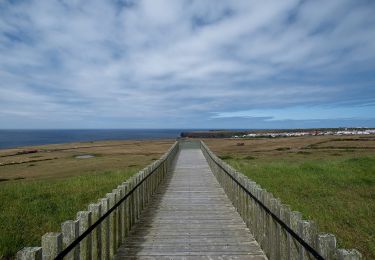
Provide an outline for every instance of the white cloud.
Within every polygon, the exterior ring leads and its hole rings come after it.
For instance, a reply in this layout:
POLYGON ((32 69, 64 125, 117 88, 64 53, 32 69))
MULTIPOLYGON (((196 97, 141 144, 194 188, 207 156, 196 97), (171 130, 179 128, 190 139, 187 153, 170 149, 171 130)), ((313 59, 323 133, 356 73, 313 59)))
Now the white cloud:
POLYGON ((373 119, 373 115, 375 111, 375 106, 370 106, 350 108, 342 107, 316 107, 312 106, 306 107, 300 106, 298 107, 291 107, 279 109, 256 109, 243 111, 229 112, 224 112, 214 113, 213 118, 263 118, 267 121, 303 120, 309 120, 350 119, 360 119, 364 120, 369 119, 373 119))
POLYGON ((249 109, 294 106, 304 104, 324 104, 345 102, 360 103, 365 101, 371 103, 375 98, 371 90, 371 71, 375 66, 375 34, 374 3, 359 3, 353 0, 313 1, 182 1, 162 0, 139 1, 123 6, 114 1, 55 1, 39 0, 13 4, 9 2, 0 2, 0 108, 5 125, 10 111, 16 111, 13 116, 25 114, 31 117, 42 118, 38 123, 43 124, 58 117, 63 121, 68 118, 84 119, 87 115, 100 118, 111 117, 131 121, 138 117, 154 121, 154 127, 162 126, 163 118, 209 118, 212 111, 243 111, 249 109), (356 77, 359 73, 366 78, 356 77), (353 95, 357 91, 363 94, 353 95))

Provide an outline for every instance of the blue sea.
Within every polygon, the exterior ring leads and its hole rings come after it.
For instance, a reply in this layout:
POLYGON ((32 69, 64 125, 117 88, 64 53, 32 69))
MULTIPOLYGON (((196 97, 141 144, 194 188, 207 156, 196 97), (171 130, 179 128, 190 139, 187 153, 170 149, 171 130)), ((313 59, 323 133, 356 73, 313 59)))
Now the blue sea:
POLYGON ((105 130, 99 129, 101 130, 0 130, 0 148, 9 148, 23 146, 63 143, 88 141, 109 140, 139 140, 162 139, 176 138, 179 137, 181 132, 187 130, 179 129, 143 129, 105 130))

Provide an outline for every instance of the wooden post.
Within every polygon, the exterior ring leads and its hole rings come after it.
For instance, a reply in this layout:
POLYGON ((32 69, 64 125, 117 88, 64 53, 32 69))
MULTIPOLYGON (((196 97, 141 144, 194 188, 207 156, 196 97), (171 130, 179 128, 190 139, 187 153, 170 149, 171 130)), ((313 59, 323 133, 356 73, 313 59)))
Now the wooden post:
MULTIPOLYGON (((270 259, 280 259, 280 249, 279 242, 280 244, 279 233, 279 225, 272 217, 268 220, 270 221, 270 231, 271 235, 270 246, 270 259)), ((278 199, 274 198, 270 199, 271 205, 270 211, 277 216, 279 216, 280 215, 276 213, 280 211, 280 204, 278 199)))
MULTIPOLYGON (((236 194, 236 208, 239 213, 240 214, 241 214, 239 209, 240 207, 240 186, 236 183, 235 182, 236 194)), ((240 179, 238 177, 238 173, 234 171, 234 174, 235 180, 236 180, 240 179)))
MULTIPOLYGON (((101 224, 101 251, 102 259, 105 260, 109 260, 109 243, 110 239, 109 237, 110 233, 109 224, 109 217, 106 217, 101 224)), ((103 215, 108 211, 109 207, 109 199, 107 198, 103 198, 98 201, 101 203, 101 214, 103 215)))
MULTIPOLYGON (((127 237, 129 233, 130 229, 130 214, 129 203, 130 197, 129 197, 125 200, 124 204, 125 212, 124 218, 125 222, 125 227, 124 229, 125 233, 125 237, 127 237)), ((123 184, 124 188, 124 192, 125 196, 127 195, 129 191, 129 187, 130 187, 128 182, 124 182, 123 184)))
MULTIPOLYGON (((280 259, 290 260, 290 250, 291 244, 290 246, 291 241, 290 234, 283 228, 281 228, 279 238, 280 236, 280 259)), ((291 211, 290 206, 281 204, 280 211, 280 219, 288 226, 290 226, 291 216, 290 217, 291 211)))
MULTIPOLYGON (((140 219, 140 215, 142 210, 142 196, 143 186, 143 182, 138 188, 138 220, 140 219)), ((138 183, 141 183, 142 179, 142 171, 141 171, 138 176, 138 183)))
MULTIPOLYGON (((141 199, 142 193, 141 195, 142 189, 142 183, 139 187, 138 185, 137 194, 137 222, 139 221, 141 212, 142 208, 141 210, 142 204, 142 197, 141 199)), ((141 183, 142 179, 141 171, 138 175, 137 181, 137 185, 139 183, 141 183)))
POLYGON ((242 176, 238 175, 238 179, 237 179, 239 183, 238 185, 237 183, 238 189, 238 208, 237 210, 242 218, 243 218, 243 191, 241 187, 240 186, 242 178, 242 176))
MULTIPOLYGON (((97 260, 101 259, 101 224, 99 224, 92 232, 92 258, 93 260, 97 260)), ((101 216, 101 204, 99 203, 95 203, 93 204, 89 204, 88 208, 90 212, 91 210, 92 216, 92 224, 94 224, 101 216)))
MULTIPOLYGON (((126 216, 125 205, 126 201, 123 201, 119 207, 120 215, 120 226, 121 230, 120 237, 120 244, 122 244, 123 243, 125 239, 126 225, 126 216)), ((126 193, 125 185, 123 184, 122 184, 117 187, 121 190, 121 199, 123 199, 125 197, 126 193)))
MULTIPOLYGON (((261 207, 261 239, 260 244, 262 248, 266 248, 268 245, 267 231, 268 227, 267 218, 268 214, 267 213, 264 209, 265 208, 261 207)), ((265 206, 268 202, 269 193, 264 189, 262 189, 260 195, 260 200, 265 206)))
MULTIPOLYGON (((245 194, 245 218, 244 216, 245 223, 250 230, 250 197, 246 192, 245 194)), ((245 182, 245 187, 248 191, 249 189, 250 183, 249 179, 246 179, 245 182)))
MULTIPOLYGON (((259 243, 261 239, 262 235, 262 211, 261 207, 257 202, 256 205, 256 213, 255 211, 256 224, 255 235, 258 242, 259 243)), ((257 186, 255 190, 255 195, 258 200, 260 200, 260 196, 261 188, 257 186)))
MULTIPOLYGON (((138 219, 138 194, 139 188, 138 188, 134 191, 133 195, 134 199, 133 209, 134 215, 134 224, 137 223, 138 219)), ((134 185, 135 187, 138 183, 138 176, 135 176, 134 181, 134 185)))
MULTIPOLYGON (((261 246, 264 252, 269 256, 270 248, 271 248, 272 236, 271 229, 273 224, 271 215, 267 213, 263 208, 262 210, 263 226, 263 233, 262 231, 263 237, 263 243, 261 246)), ((262 203, 271 210, 271 199, 274 199, 272 194, 264 190, 262 198, 262 203)))
MULTIPOLYGON (((139 189, 138 188, 134 190, 133 195, 133 203, 132 207, 133 215, 133 224, 137 223, 138 217, 138 211, 137 213, 138 207, 138 193, 139 189)), ((138 183, 138 179, 137 175, 135 175, 133 181, 133 186, 135 187, 138 183)))
MULTIPOLYGON (((247 194, 245 190, 241 188, 242 194, 242 217, 246 225, 246 221, 247 205, 247 194)), ((241 184, 246 190, 246 177, 242 175, 241 178, 241 184)))
MULTIPOLYGON (((299 231, 298 233, 304 241, 308 243, 311 247, 316 248, 315 243, 315 239, 317 235, 317 230, 314 222, 305 220, 301 220, 298 224, 299 231)), ((302 249, 300 253, 300 259, 310 259, 311 255, 302 247, 302 249)))
MULTIPOLYGON (((69 220, 62 223, 61 226, 62 233, 63 247, 64 248, 68 247, 79 235, 79 220, 69 220)), ((75 260, 79 259, 79 246, 76 246, 64 259, 75 260)))
MULTIPOLYGON (((115 211, 116 219, 115 218, 116 224, 116 242, 115 247, 116 245, 116 251, 120 244, 122 239, 121 236, 122 231, 121 228, 121 220, 122 216, 121 211, 119 206, 115 211)), ((115 200, 115 204, 117 204, 120 200, 122 197, 122 193, 121 189, 117 188, 112 191, 112 193, 116 194, 115 200)))
MULTIPOLYGON (((135 222, 135 192, 133 192, 130 196, 130 208, 129 206, 130 212, 130 228, 132 228, 135 222)), ((133 189, 135 186, 135 179, 133 176, 129 181, 130 186, 130 190, 134 190, 133 189)))
POLYGON ((17 252, 16 257, 17 260, 42 260, 42 247, 26 247, 21 250, 17 252))
MULTIPOLYGON (((253 234, 254 235, 256 227, 256 223, 255 208, 256 207, 254 198, 250 198, 250 229, 253 234)), ((254 182, 250 182, 249 189, 250 193, 254 195, 255 187, 256 187, 256 183, 254 182)))
MULTIPOLYGON (((147 184, 147 204, 150 201, 152 193, 152 185, 151 187, 152 181, 152 176, 148 177, 147 184)), ((149 168, 147 166, 146 170, 147 176, 151 175, 150 174, 149 168)))
MULTIPOLYGON (((79 233, 80 235, 84 233, 91 225, 91 217, 92 213, 89 211, 79 211, 77 214, 77 218, 79 221, 79 233)), ((80 249, 80 259, 82 260, 91 259, 91 249, 92 243, 91 234, 89 234, 81 241, 79 245, 80 249)))
MULTIPOLYGON (((112 259, 113 259, 113 257, 117 248, 116 243, 116 210, 115 210, 111 212, 112 213, 108 216, 110 225, 109 232, 109 258, 112 259)), ((116 194, 114 193, 107 193, 106 196, 109 200, 109 209, 111 209, 115 204, 116 198, 116 194)))
POLYGON ((43 260, 53 260, 62 250, 62 235, 63 234, 59 233, 49 232, 51 233, 47 233, 42 236, 42 250, 43 260))
MULTIPOLYGON (((145 197, 146 185, 146 181, 144 181, 141 185, 141 213, 142 211, 145 207, 145 199, 146 195, 145 197)), ((144 180, 145 176, 145 172, 143 171, 141 171, 141 180, 144 180)))
MULTIPOLYGON (((301 213, 296 211, 292 211, 291 214, 290 223, 290 227, 294 232, 298 234, 298 224, 301 220, 302 219, 302 215, 301 213)), ((299 242, 292 238, 291 245, 291 250, 290 259, 294 260, 298 260, 300 255, 300 250, 301 252, 302 247, 299 243, 299 242)))
POLYGON ((332 234, 319 234, 317 237, 317 250, 321 255, 322 256, 327 259, 333 259, 336 251, 336 237, 332 234))
MULTIPOLYGON (((151 178, 151 185, 152 193, 153 195, 155 191, 155 187, 156 177, 154 173, 151 178)), ((151 172, 152 172, 152 168, 150 165, 149 170, 151 172)))

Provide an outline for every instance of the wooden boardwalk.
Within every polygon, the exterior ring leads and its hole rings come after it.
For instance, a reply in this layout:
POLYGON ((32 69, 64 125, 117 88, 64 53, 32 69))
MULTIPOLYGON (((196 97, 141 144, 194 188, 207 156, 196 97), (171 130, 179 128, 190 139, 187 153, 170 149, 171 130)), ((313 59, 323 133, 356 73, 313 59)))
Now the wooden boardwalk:
POLYGON ((200 149, 182 149, 177 157, 173 171, 154 197, 142 215, 140 220, 135 226, 127 239, 117 252, 115 259, 267 259, 265 255, 222 189, 211 171, 200 149))

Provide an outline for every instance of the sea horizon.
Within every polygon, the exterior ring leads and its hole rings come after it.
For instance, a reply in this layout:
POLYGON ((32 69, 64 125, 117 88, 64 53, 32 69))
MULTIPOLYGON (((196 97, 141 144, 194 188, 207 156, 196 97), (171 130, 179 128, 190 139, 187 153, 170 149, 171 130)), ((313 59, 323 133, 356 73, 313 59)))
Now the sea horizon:
POLYGON ((178 138, 182 132, 191 131, 204 131, 219 130, 238 131, 246 130, 250 131, 255 129, 223 129, 185 128, 126 128, 107 128, 109 129, 100 128, 96 129, 92 128, 88 128, 84 129, 0 129, 0 149, 15 148, 19 147, 30 146, 54 144, 58 144, 76 142, 102 141, 117 140, 149 140, 172 139, 178 138))
MULTIPOLYGON (((16 148, 18 147, 42 145, 70 143, 75 142, 110 141, 111 140, 149 140, 172 139, 178 138, 182 132, 197 131, 262 131, 283 130, 324 129, 322 128, 287 128, 283 129, 279 128, 259 129, 255 128, 231 129, 222 128, 218 129, 192 128, 167 128, 163 129, 153 128, 147 128, 109 129, 92 129, 86 128, 88 129, 0 129, 0 149, 16 148)), ((334 129, 345 128, 345 127, 337 127, 334 129)), ((325 128, 328 129, 333 129, 335 128, 325 128)), ((353 127, 347 127, 348 128, 355 128, 353 127)))
POLYGON ((14 148, 28 146, 55 144, 78 142, 104 141, 115 140, 142 140, 173 139, 179 137, 181 132, 186 130, 190 131, 194 129, 0 129, 0 149, 14 148))

